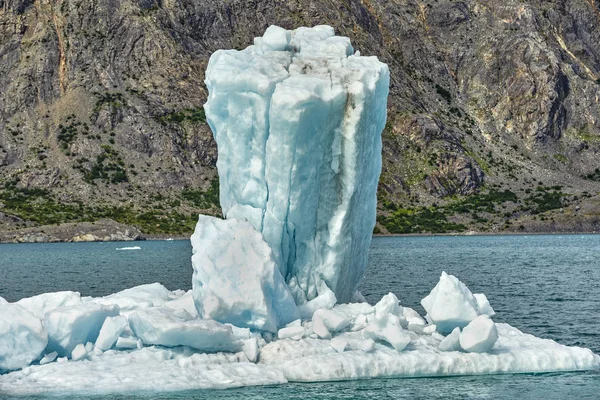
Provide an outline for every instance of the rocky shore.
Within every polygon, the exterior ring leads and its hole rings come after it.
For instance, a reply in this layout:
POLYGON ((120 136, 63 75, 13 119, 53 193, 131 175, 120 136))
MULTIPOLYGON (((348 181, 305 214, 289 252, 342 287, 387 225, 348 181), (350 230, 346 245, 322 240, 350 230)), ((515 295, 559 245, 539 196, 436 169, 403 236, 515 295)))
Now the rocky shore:
POLYGON ((36 243, 59 242, 85 242, 108 241, 125 241, 146 240, 146 236, 137 228, 106 219, 93 222, 70 223, 48 226, 24 228, 14 230, 0 231, 0 243, 36 243))

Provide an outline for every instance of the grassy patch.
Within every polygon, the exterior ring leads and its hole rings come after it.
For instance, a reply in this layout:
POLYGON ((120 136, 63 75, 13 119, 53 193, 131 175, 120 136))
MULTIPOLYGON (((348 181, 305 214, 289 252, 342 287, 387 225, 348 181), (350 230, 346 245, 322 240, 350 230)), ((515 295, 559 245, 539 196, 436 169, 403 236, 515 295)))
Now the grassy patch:
POLYGON ((449 222, 442 210, 431 208, 422 207, 415 209, 398 209, 387 216, 378 215, 378 222, 388 230, 391 234, 400 234, 423 233, 428 232, 432 233, 461 232, 467 230, 466 226, 449 222))
POLYGON ((220 204, 219 199, 219 182, 217 177, 211 181, 210 187, 205 191, 187 188, 182 193, 182 197, 194 206, 203 209, 209 209, 214 207, 219 208, 220 204))
POLYGON ((182 234, 192 232, 199 216, 196 212, 185 214, 175 211, 146 210, 142 211, 129 206, 118 207, 110 206, 88 206, 79 201, 67 203, 56 200, 49 191, 42 189, 29 189, 17 187, 18 180, 13 180, 5 183, 0 191, 0 200, 4 205, 2 211, 38 225, 50 225, 69 222, 79 222, 94 221, 105 218, 137 227, 146 234, 182 234))
POLYGON ((600 169, 598 168, 597 168, 591 173, 583 176, 584 179, 595 181, 600 181, 600 169))
POLYGON ((561 190, 560 186, 547 187, 543 186, 538 186, 534 192, 529 197, 524 200, 524 207, 522 207, 522 211, 530 211, 532 215, 539 214, 548 211, 561 208, 564 206, 564 199, 565 195, 561 190))
POLYGON ((187 121, 194 123, 202 123, 206 121, 205 113, 203 107, 197 107, 199 108, 187 109, 173 112, 165 114, 157 118, 157 119, 161 124, 165 125, 169 123, 181 124, 187 121))
POLYGON ((465 225, 449 221, 449 217, 459 214, 469 214, 474 223, 486 224, 490 220, 477 214, 481 212, 495 214, 499 213, 498 206, 511 202, 515 203, 519 200, 514 192, 507 190, 502 191, 490 190, 489 192, 471 195, 444 205, 435 207, 401 208, 386 199, 380 199, 380 206, 389 212, 387 216, 382 215, 378 216, 378 222, 390 232, 396 234, 419 233, 437 233, 462 232, 468 229, 465 225))
POLYGON ((452 102, 452 96, 450 92, 449 91, 438 84, 436 84, 435 87, 437 93, 449 104, 452 102))
POLYGON ((94 184, 96 180, 100 180, 107 184, 115 184, 129 181, 127 173, 125 169, 125 164, 119 153, 110 146, 106 145, 103 145, 101 154, 97 156, 95 162, 91 163, 85 158, 80 158, 76 160, 77 164, 73 167, 78 170, 83 174, 83 178, 87 183, 94 184))
POLYGON ((569 163, 569 159, 565 156, 561 154, 554 154, 553 157, 558 161, 564 164, 568 164, 569 163))
POLYGON ((110 108, 112 114, 118 109, 123 108, 128 106, 127 102, 122 93, 118 92, 114 93, 107 93, 101 94, 96 94, 98 97, 90 118, 92 122, 96 120, 100 112, 104 108, 110 108))
POLYGON ((497 205, 507 202, 517 202, 518 200, 516 194, 509 190, 499 191, 491 190, 487 193, 476 194, 466 197, 459 201, 450 204, 444 207, 447 212, 452 213, 467 213, 482 212, 495 213, 497 205))
POLYGON ((85 135, 89 134, 89 129, 88 125, 77 120, 75 115, 73 114, 66 118, 65 124, 59 124, 59 131, 57 137, 59 143, 61 148, 66 151, 69 147, 76 139, 81 128, 81 133, 85 135))

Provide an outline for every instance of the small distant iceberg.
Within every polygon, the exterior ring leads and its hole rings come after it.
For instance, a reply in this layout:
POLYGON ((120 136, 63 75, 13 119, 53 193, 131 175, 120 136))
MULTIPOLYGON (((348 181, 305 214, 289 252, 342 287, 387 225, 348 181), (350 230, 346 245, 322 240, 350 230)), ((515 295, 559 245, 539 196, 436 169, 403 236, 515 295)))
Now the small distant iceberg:
POLYGON ((126 250, 141 250, 141 247, 137 246, 131 246, 133 247, 128 247, 116 248, 117 251, 126 250))
POLYGON ((174 241, 174 239, 172 238, 168 238, 164 240, 168 241, 174 241))

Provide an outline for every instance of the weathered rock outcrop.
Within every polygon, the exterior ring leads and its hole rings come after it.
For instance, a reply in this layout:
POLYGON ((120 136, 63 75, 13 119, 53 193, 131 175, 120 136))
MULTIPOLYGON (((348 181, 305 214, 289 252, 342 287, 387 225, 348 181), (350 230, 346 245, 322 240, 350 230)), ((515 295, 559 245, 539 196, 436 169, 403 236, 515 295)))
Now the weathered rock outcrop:
MULTIPOLYGON (((416 1, 350 0, 238 1, 183 0, 178 2, 142 1, 2 0, 0 8, 0 179, 11 188, 48 190, 28 202, 52 203, 55 218, 42 218, 36 208, 25 210, 10 202, 16 191, 0 191, 1 213, 23 219, 17 226, 79 220, 75 212, 64 207, 80 204, 96 208, 83 210, 88 219, 107 217, 134 224, 149 232, 191 231, 194 215, 200 210, 217 209, 208 192, 215 175, 216 148, 201 108, 206 99, 203 74, 209 55, 218 48, 245 47, 271 23, 290 28, 302 25, 331 24, 338 34, 348 36, 364 55, 376 54, 390 66, 391 78, 388 125, 384 133, 384 171, 379 193, 381 204, 409 207, 446 203, 453 196, 473 195, 492 187, 510 190, 524 203, 527 189, 542 184, 549 187, 560 185, 570 197, 599 192, 600 110, 600 9, 594 0, 514 0, 416 1), (108 213, 116 207, 127 207, 127 213, 108 213)), ((497 219, 520 220, 528 211, 504 217, 498 209, 497 219)), ((5 227, 15 224, 2 216, 0 223, 5 227)))

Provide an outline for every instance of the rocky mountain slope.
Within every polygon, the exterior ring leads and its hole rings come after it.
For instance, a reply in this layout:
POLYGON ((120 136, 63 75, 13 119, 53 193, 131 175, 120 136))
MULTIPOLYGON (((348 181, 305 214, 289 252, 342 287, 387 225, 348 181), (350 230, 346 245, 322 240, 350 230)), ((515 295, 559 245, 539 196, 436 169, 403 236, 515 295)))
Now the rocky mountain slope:
POLYGON ((305 25, 328 24, 350 39, 363 55, 377 55, 390 66, 392 79, 387 124, 384 134, 384 167, 379 191, 380 207, 376 233, 543 231, 594 231, 600 229, 600 20, 600 5, 593 0, 507 0, 423 1, 401 0, 263 0, 98 0, 0 0, 0 231, 31 232, 32 227, 108 219, 136 227, 146 234, 181 234, 191 232, 198 212, 218 214, 218 184, 215 179, 216 148, 201 107, 206 98, 203 74, 209 55, 218 48, 244 48, 271 23, 290 28, 305 25))

